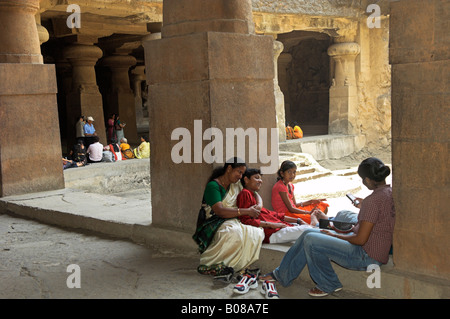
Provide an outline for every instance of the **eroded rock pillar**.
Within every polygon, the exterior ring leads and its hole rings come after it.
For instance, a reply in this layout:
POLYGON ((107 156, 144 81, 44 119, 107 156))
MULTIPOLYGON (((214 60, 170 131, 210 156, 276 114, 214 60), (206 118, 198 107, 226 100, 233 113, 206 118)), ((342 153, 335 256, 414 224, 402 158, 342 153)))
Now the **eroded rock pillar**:
MULTIPOLYGON (((101 49, 94 45, 86 44, 73 44, 64 48, 63 55, 70 63, 72 67, 72 87, 71 91, 67 96, 67 121, 69 128, 75 128, 75 124, 79 115, 90 116, 94 117, 94 126, 102 144, 106 144, 105 118, 104 120, 102 95, 99 91, 96 81, 95 65, 103 54, 101 49)), ((75 129, 72 134, 75 138, 75 129)))
POLYGON ((136 121, 135 101, 133 92, 130 85, 129 69, 136 64, 136 58, 130 55, 123 55, 115 54, 103 58, 102 65, 109 67, 112 73, 111 82, 111 89, 108 95, 108 101, 109 113, 115 113, 119 114, 122 123, 126 123, 126 127, 124 129, 124 135, 130 144, 139 144, 140 139, 138 137, 136 121))
POLYGON ((329 47, 328 54, 333 58, 335 67, 334 72, 334 76, 330 90, 329 119, 329 134, 358 134, 357 121, 357 109, 358 103, 355 68, 355 60, 360 51, 360 46, 356 43, 337 43, 329 47))
MULTIPOLYGON (((278 167, 278 134, 275 109, 274 78, 273 38, 269 36, 256 36, 253 31, 251 0, 164 0, 162 39, 144 42, 147 80, 149 86, 151 162, 152 190, 152 219, 154 224, 193 232, 206 181, 215 166, 222 166, 227 159, 226 146, 236 150, 236 143, 227 144, 226 128, 247 130, 253 128, 258 135, 258 142, 241 146, 246 151, 243 158, 252 167, 267 167, 273 165, 273 172, 264 176, 266 186, 275 183, 275 173, 278 167), (180 162, 180 152, 172 153, 173 147, 183 138, 191 147, 184 149, 184 158, 189 158, 180 162), (214 154, 202 151, 215 138, 222 142, 214 154), (204 138, 204 131, 214 127, 217 135, 204 138), (264 163, 260 153, 268 153, 273 161, 264 163), (172 137, 172 133, 180 130, 190 135, 172 137), (250 163, 250 155, 259 157, 254 162, 250 163), (259 129, 265 129, 266 137, 261 135, 259 129), (262 145, 267 151, 257 147, 262 145)), ((270 205, 270 187, 266 187, 262 196, 266 205, 270 205)))
POLYGON ((35 19, 35 15, 39 8, 39 0, 0 0, 0 120, 1 124, 0 135, 0 196, 15 195, 64 188, 64 182, 61 159, 62 153, 61 149, 56 96, 57 90, 55 69, 54 65, 44 65, 40 49, 40 42, 35 19))

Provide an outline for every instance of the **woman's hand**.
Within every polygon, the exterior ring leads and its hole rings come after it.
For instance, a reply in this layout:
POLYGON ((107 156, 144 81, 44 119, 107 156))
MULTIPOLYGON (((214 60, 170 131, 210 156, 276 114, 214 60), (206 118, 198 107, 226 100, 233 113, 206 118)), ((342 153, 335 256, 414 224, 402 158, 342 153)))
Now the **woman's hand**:
POLYGON ((241 208, 241 213, 245 213, 244 214, 249 216, 253 218, 258 218, 260 214, 260 210, 256 209, 257 205, 256 205, 249 207, 250 208, 244 210, 244 212, 241 208))
POLYGON ((360 208, 361 208, 361 205, 364 199, 362 198, 357 197, 356 200, 360 202, 356 205, 357 204, 353 204, 355 207, 360 208))

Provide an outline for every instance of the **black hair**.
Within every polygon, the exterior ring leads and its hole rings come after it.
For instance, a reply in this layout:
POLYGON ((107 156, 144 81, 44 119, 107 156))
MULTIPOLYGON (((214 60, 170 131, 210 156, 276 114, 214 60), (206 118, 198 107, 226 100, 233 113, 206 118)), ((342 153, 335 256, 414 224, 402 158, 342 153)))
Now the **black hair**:
POLYGON ((370 157, 361 162, 358 168, 358 175, 363 179, 367 177, 372 180, 377 182, 381 182, 385 180, 387 176, 389 176, 391 172, 390 168, 387 166, 379 159, 374 157, 370 157))
POLYGON ((249 180, 251 177, 251 176, 259 174, 260 175, 262 175, 260 169, 254 168, 247 168, 241 179, 242 186, 245 187, 245 183, 244 179, 246 176, 249 180))
POLYGON ((288 170, 292 168, 296 168, 297 167, 295 163, 289 160, 284 160, 281 165, 279 170, 277 172, 277 176, 278 174, 277 180, 281 180, 282 178, 281 173, 283 173, 288 170))
POLYGON ((213 170, 212 174, 209 178, 207 183, 225 174, 226 171, 229 165, 230 167, 231 165, 232 169, 233 169, 244 166, 246 167, 247 166, 245 162, 241 159, 237 157, 234 157, 226 161, 223 167, 219 167, 213 170))

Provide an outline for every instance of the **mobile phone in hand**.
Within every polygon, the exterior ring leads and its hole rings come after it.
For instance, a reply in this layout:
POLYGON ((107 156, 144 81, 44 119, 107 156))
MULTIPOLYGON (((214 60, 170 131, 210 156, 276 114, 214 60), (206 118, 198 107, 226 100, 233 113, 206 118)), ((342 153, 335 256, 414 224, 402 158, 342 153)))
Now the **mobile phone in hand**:
POLYGON ((359 205, 360 203, 358 199, 356 199, 356 197, 354 195, 350 194, 346 194, 347 198, 349 198, 355 206, 359 205))

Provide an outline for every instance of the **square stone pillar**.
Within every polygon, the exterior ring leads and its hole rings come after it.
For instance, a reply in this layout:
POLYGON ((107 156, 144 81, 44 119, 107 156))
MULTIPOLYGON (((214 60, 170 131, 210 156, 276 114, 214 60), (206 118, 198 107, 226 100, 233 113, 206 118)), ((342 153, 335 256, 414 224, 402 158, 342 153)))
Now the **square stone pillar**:
POLYGON ((438 0, 423 1, 417 0, 404 0, 391 3, 390 30, 390 61, 392 65, 392 131, 393 189, 396 208, 396 222, 393 247, 395 268, 411 272, 450 280, 450 252, 449 181, 449 136, 450 40, 448 33, 450 2, 438 0))
POLYGON ((64 182, 61 157, 62 153, 60 141, 58 115, 56 97, 57 90, 55 69, 54 65, 42 65, 39 37, 34 16, 39 8, 39 0, 24 0, 20 1, 0 0, 0 162, 0 197, 58 189, 64 188, 64 182))
MULTIPOLYGON (((270 207, 270 193, 278 166, 278 140, 275 108, 273 40, 272 36, 258 36, 253 33, 251 14, 251 0, 212 0, 208 1, 166 0, 164 4, 162 39, 144 42, 147 80, 149 87, 149 103, 152 191, 152 219, 154 224, 193 232, 207 179, 215 166, 222 166, 226 159, 226 130, 241 128, 245 130, 251 128, 268 130, 266 139, 258 133, 258 142, 268 149, 266 153, 274 158, 272 173, 265 175, 263 197, 265 206, 270 207), (212 140, 202 140, 204 132, 210 128, 217 128, 223 135, 223 157, 215 159, 213 163, 203 157, 203 150, 212 140), (190 134, 191 153, 189 162, 175 163, 172 152, 174 146, 181 141, 179 137, 173 138, 172 133, 177 129, 181 129, 190 134)), ((255 163, 249 163, 249 158, 260 154, 257 143, 249 146, 247 141, 245 159, 249 167, 270 166, 262 162, 260 155, 255 163)))

